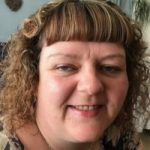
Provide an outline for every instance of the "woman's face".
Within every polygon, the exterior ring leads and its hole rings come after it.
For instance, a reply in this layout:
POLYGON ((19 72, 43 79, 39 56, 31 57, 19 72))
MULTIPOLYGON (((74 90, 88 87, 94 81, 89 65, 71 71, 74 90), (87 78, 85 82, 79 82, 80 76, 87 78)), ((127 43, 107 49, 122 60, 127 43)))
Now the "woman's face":
POLYGON ((128 79, 126 69, 126 56, 123 47, 115 43, 111 43, 67 41, 68 42, 58 42, 51 45, 43 47, 40 55, 39 72, 39 82, 37 94, 38 99, 37 103, 36 118, 37 124, 42 134, 48 143, 51 141, 58 142, 72 142, 76 143, 83 142, 95 141, 99 139, 114 120, 118 114, 125 100, 128 89, 128 79))

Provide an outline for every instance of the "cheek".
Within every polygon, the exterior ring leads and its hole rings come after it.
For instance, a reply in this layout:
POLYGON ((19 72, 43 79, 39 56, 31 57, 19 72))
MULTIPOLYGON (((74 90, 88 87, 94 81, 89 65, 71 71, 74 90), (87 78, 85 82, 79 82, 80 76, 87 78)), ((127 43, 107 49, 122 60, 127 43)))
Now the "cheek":
POLYGON ((58 86, 58 83, 52 80, 49 80, 45 82, 44 81, 40 81, 38 89, 38 101, 40 104, 41 105, 45 107, 46 109, 47 105, 50 109, 51 107, 56 105, 56 106, 60 104, 58 103, 62 103, 62 99, 59 97, 63 97, 62 85, 61 87, 60 83, 58 86))
MULTIPOLYGON (((127 95, 129 85, 128 84, 128 79, 126 78, 122 78, 124 79, 121 79, 115 82, 112 82, 111 86, 109 87, 108 94, 108 103, 110 110, 115 111, 116 111, 117 114, 119 110, 120 112, 121 107, 122 107, 127 95)), ((109 83, 111 83, 110 81, 109 83)))
POLYGON ((38 97, 41 101, 41 99, 45 99, 45 100, 53 102, 54 101, 56 103, 65 103, 63 102, 68 100, 67 99, 71 94, 73 90, 75 87, 75 82, 67 80, 67 81, 64 79, 56 77, 50 77, 52 78, 48 77, 43 77, 45 78, 41 78, 39 83, 38 90, 38 97))
POLYGON ((55 118, 59 116, 58 115, 57 113, 59 109, 60 111, 60 107, 64 102, 64 91, 63 93, 64 87, 63 89, 64 85, 63 84, 54 78, 44 77, 42 75, 42 79, 41 77, 40 80, 38 87, 38 94, 37 111, 36 113, 38 120, 42 121, 46 121, 47 122, 48 120, 52 121, 54 117, 55 118), (50 118, 47 120, 45 120, 45 118, 50 118))

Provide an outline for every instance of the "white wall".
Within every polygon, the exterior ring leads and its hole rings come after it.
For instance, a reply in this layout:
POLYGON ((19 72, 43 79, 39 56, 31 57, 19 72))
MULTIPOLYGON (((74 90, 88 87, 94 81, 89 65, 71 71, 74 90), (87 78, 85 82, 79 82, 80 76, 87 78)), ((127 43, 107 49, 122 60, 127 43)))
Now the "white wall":
POLYGON ((147 52, 150 57, 150 22, 144 26, 143 29, 143 34, 144 38, 148 45, 148 51, 147 52))
POLYGON ((0 0, 0 41, 2 42, 7 41, 10 36, 11 33, 15 32, 24 18, 25 18, 35 11, 39 6, 48 1, 51 1, 49 0, 23 0, 23 4, 21 8, 22 9, 20 9, 16 12, 11 11, 6 5, 4 0, 0 0))
MULTIPOLYGON (((148 56, 150 60, 150 19, 148 23, 144 23, 143 30, 143 34, 144 38, 148 45, 148 51, 147 52, 149 56, 148 56)), ((146 0, 149 4, 150 4, 150 0, 146 0)))

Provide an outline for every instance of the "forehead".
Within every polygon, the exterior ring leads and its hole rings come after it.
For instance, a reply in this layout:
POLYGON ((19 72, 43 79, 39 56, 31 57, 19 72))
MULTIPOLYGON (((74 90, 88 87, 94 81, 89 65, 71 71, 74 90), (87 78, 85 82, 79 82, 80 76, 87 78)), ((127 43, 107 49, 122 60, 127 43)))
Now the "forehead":
POLYGON ((84 56, 88 57, 91 56, 95 56, 98 58, 107 56, 111 57, 118 56, 124 57, 125 56, 125 52, 122 46, 117 43, 103 42, 90 42, 72 41, 68 41, 66 42, 59 42, 52 44, 53 45, 43 47, 41 55, 45 55, 44 56, 49 58, 54 57, 64 57, 72 59, 79 59, 84 56))

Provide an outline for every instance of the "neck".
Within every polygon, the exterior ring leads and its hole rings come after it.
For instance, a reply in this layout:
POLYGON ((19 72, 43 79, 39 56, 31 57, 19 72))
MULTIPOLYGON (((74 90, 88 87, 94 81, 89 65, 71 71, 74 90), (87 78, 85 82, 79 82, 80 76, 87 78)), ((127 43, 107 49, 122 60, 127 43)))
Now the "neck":
POLYGON ((37 127, 34 123, 29 123, 27 124, 26 124, 22 127, 17 130, 16 132, 17 136, 23 145, 24 146, 24 150, 35 150, 33 149, 37 150, 35 149, 42 150, 49 150, 49 146, 48 145, 45 141, 43 137, 40 133, 40 132, 37 127))
POLYGON ((50 147, 50 150, 78 150, 76 149, 81 150, 102 150, 101 147, 100 141, 96 142, 90 143, 77 143, 79 144, 75 143, 66 143, 60 144, 56 143, 58 144, 54 143, 56 144, 52 143, 55 145, 50 144, 52 145, 48 147, 50 147))

